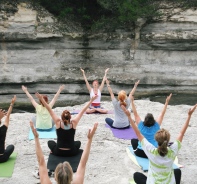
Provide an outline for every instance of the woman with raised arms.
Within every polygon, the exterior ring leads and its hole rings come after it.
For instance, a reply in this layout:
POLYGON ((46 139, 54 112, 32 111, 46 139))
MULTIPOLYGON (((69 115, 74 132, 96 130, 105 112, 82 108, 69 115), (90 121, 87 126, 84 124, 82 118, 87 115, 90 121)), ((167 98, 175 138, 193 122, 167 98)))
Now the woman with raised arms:
MULTIPOLYGON (((149 160, 149 166, 147 178, 144 174, 138 172, 134 173, 134 181, 138 184, 143 184, 148 183, 153 184, 157 183, 168 184, 180 184, 181 178, 181 170, 179 169, 173 169, 173 163, 181 147, 181 143, 183 139, 185 133, 188 127, 191 117, 192 113, 193 113, 197 106, 197 103, 196 105, 189 109, 187 118, 181 130, 173 144, 171 146, 167 146, 170 140, 170 135, 169 131, 163 128, 157 131, 155 135, 155 139, 158 143, 158 147, 156 147, 147 140, 140 132, 140 131, 137 126, 134 122, 129 111, 122 105, 122 108, 128 117, 132 127, 134 130, 138 138, 141 143, 143 149, 147 156, 149 160)), ((132 101, 134 100, 132 96, 132 101)))

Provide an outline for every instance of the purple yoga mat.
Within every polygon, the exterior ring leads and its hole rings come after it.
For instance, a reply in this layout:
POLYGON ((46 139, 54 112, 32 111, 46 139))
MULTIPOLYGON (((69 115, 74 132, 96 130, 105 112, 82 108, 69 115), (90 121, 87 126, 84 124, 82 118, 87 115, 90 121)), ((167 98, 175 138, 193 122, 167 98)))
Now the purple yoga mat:
MULTIPOLYGON (((81 111, 79 110, 75 110, 71 112, 71 115, 77 114, 81 111)), ((113 114, 115 112, 112 110, 108 110, 108 113, 106 114, 113 114)), ((97 112, 95 113, 91 113, 94 114, 103 114, 98 112, 97 112)), ((85 112, 84 114, 86 114, 85 112)))
POLYGON ((111 129, 112 132, 114 136, 120 139, 123 139, 130 140, 134 138, 137 138, 137 136, 134 131, 132 127, 125 129, 116 129, 112 128, 107 124, 104 126, 110 129, 111 129))

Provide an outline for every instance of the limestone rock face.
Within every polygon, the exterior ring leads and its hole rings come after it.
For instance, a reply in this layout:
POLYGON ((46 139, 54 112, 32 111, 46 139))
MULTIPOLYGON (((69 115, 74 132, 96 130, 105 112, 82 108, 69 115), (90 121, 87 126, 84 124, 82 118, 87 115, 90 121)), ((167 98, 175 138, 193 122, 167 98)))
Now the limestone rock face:
MULTIPOLYGON (((21 89, 22 84, 27 86, 31 93, 38 92, 48 94, 52 98, 54 93, 57 91, 60 84, 65 84, 66 88, 60 98, 58 102, 61 106, 82 103, 89 99, 88 92, 85 85, 80 68, 81 67, 85 70, 87 78, 91 83, 95 78, 101 82, 106 68, 110 68, 108 76, 115 94, 122 88, 128 92, 132 89, 134 82, 139 78, 141 81, 135 96, 146 96, 171 92, 180 93, 197 93, 197 77, 196 73, 197 69, 197 11, 192 9, 184 10, 168 6, 162 7, 163 16, 153 22, 148 24, 145 20, 140 20, 135 28, 130 27, 130 31, 118 30, 112 33, 96 33, 88 34, 83 32, 80 24, 68 22, 61 23, 49 13, 41 7, 37 10, 27 3, 21 3, 14 7, 15 11, 11 13, 5 10, 1 10, 0 15, 0 85, 1 103, 8 103, 12 94, 17 94, 22 105, 29 101, 21 89)), ((103 89, 103 98, 109 100, 107 88, 103 89)))

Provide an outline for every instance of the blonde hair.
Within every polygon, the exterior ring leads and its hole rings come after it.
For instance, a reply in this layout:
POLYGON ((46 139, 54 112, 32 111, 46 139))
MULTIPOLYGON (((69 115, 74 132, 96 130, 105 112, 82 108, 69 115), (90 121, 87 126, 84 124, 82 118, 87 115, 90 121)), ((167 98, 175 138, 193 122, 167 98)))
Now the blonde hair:
POLYGON ((163 129, 158 130, 156 134, 155 135, 155 139, 158 143, 158 153, 161 155, 159 156, 165 157, 163 156, 167 155, 168 152, 168 148, 167 148, 170 138, 170 134, 168 130, 161 128, 163 129))
POLYGON ((118 100, 120 101, 120 105, 124 105, 126 108, 126 104, 127 105, 125 101, 127 96, 126 92, 123 90, 121 90, 118 94, 118 100))
POLYGON ((58 184, 71 184, 71 182, 73 179, 73 171, 69 163, 68 162, 65 162, 58 164, 55 170, 55 179, 57 183, 58 184))

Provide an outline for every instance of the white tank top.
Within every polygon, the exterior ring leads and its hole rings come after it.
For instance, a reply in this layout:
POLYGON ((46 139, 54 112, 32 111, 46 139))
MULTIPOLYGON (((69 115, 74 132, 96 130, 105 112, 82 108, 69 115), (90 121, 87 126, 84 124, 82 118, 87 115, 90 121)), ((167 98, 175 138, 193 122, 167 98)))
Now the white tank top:
POLYGON ((98 90, 98 94, 95 94, 93 90, 93 89, 92 87, 90 94, 90 98, 94 97, 95 95, 99 96, 92 102, 92 104, 96 103, 97 105, 99 103, 100 105, 101 97, 101 93, 99 89, 98 90))

